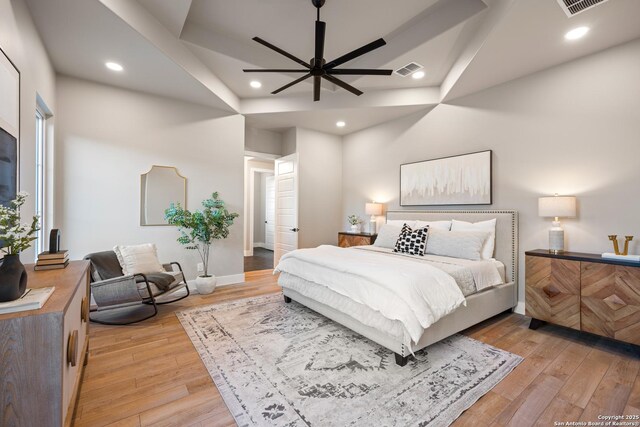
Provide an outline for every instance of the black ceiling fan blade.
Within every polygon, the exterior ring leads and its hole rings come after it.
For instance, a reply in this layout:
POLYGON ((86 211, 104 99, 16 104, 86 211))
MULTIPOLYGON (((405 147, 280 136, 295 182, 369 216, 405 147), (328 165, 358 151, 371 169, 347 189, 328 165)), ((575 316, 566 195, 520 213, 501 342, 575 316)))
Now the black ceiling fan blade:
POLYGON ((277 73, 307 73, 310 71, 307 69, 303 70, 297 69, 243 69, 244 72, 253 72, 260 73, 258 72, 277 73))
POLYGON ((319 65, 321 67, 323 64, 324 49, 325 39, 326 23, 322 21, 316 21, 315 28, 315 50, 314 65, 319 65))
POLYGON ((331 69, 344 63, 352 60, 367 53, 386 45, 385 40, 381 38, 357 49, 342 56, 326 64, 323 68, 326 70, 331 69))
POLYGON ((356 95, 357 96, 359 96, 363 94, 363 92, 339 79, 327 74, 326 74, 322 76, 322 77, 334 84, 356 95))
POLYGON ((320 100, 321 81, 321 77, 319 76, 314 76, 314 102, 320 100))
POLYGON ((332 75, 391 75, 393 72, 393 70, 376 69, 330 69, 325 72, 332 75))
POLYGON ((272 92, 270 93, 274 95, 290 87, 301 82, 310 77, 311 77, 311 73, 310 73, 306 75, 301 77, 302 78, 297 79, 290 83, 272 92))
POLYGON ((310 65, 306 62, 285 51, 270 43, 258 37, 254 37, 253 40, 271 49, 292 60, 306 68, 310 68, 310 65))

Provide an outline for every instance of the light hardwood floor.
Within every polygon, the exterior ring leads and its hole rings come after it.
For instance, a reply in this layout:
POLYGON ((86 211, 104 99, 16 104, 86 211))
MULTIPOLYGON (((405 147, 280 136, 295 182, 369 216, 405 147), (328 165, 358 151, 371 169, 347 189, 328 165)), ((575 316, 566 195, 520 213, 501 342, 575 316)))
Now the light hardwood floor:
MULTIPOLYGON (((280 288, 269 271, 246 273, 247 282, 242 285, 218 288, 211 296, 194 295, 173 305, 162 306, 158 316, 137 325, 116 327, 90 324, 90 356, 83 381, 74 422, 75 426, 231 426, 235 424, 214 384, 174 313, 188 307, 278 292, 280 288)), ((526 426, 530 425, 553 426, 555 421, 598 421, 598 415, 640 415, 640 352, 637 347, 618 343, 554 326, 546 326, 534 331, 528 329, 528 319, 518 314, 504 314, 465 330, 466 335, 522 356, 526 359, 505 379, 470 408, 455 422, 453 426, 526 426)))

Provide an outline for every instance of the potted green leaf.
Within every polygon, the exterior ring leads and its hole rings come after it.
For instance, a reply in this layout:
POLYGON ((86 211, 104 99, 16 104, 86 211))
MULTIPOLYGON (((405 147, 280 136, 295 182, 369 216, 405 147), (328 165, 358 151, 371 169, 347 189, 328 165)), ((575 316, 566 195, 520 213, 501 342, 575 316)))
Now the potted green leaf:
POLYGON ((357 233, 360 229, 360 225, 362 221, 357 215, 353 214, 348 216, 348 221, 351 226, 351 228, 350 226, 351 232, 357 233))
POLYGON ((36 238, 36 233, 39 229, 39 216, 34 216, 30 224, 21 224, 20 219, 20 210, 29 195, 25 192, 19 192, 14 200, 10 201, 8 206, 0 206, 0 242, 4 256, 0 268, 0 302, 12 301, 21 297, 25 293, 27 282, 27 274, 19 256, 21 251, 28 249, 36 238))
POLYGON ((176 240, 187 249, 197 251, 203 263, 203 274, 196 278, 196 286, 200 294, 208 294, 214 291, 216 286, 216 279, 214 275, 209 273, 209 255, 212 242, 217 239, 224 239, 228 237, 230 227, 239 215, 235 213, 231 213, 226 209, 224 201, 218 198, 218 193, 214 192, 211 197, 202 201, 203 210, 191 212, 185 209, 179 204, 171 204, 169 208, 165 210, 165 217, 170 225, 177 225, 181 236, 176 240))

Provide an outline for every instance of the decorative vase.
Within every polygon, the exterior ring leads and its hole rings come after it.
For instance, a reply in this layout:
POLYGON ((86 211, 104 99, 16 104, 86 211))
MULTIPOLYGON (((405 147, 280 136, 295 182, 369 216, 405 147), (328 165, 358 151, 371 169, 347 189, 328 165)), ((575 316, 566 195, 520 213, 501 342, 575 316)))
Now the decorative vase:
POLYGON ((350 228, 351 232, 355 233, 359 232, 359 225, 357 224, 353 225, 352 224, 350 228))
POLYGON ((216 286, 216 278, 213 274, 209 276, 198 276, 196 279, 196 286, 198 293, 203 295, 206 294, 211 294, 215 290, 216 286))
POLYGON ((17 254, 13 254, 11 255, 5 255, 0 266, 0 302, 4 302, 16 300, 22 296, 26 290, 27 280, 27 273, 17 254))

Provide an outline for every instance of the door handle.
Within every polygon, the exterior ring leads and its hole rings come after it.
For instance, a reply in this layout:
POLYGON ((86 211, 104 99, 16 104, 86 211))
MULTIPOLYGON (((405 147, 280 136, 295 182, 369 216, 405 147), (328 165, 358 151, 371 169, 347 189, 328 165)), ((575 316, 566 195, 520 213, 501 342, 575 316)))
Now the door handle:
POLYGON ((265 220, 264 223, 267 224, 268 224, 268 221, 265 220))
POLYGON ((289 230, 293 232, 298 232, 299 230, 299 228, 293 228, 289 230))

